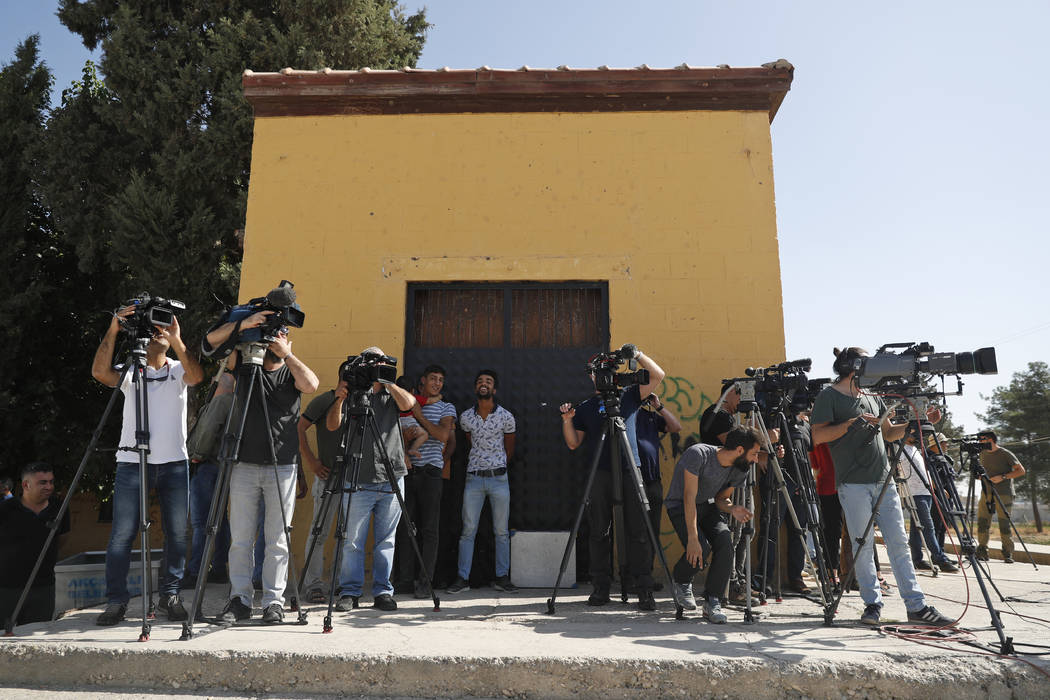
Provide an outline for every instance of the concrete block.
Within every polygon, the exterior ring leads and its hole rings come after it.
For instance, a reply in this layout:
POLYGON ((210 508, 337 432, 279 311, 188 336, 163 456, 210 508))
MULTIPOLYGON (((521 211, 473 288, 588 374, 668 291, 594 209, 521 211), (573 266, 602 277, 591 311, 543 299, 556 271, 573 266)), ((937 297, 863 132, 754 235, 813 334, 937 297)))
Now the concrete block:
MULTIPOLYGON (((511 551, 511 575, 514 585, 525 588, 542 588, 554 586, 569 533, 565 531, 524 531, 518 530, 513 533, 511 551)), ((561 583, 561 588, 569 588, 576 584, 576 553, 574 547, 561 583)))
MULTIPOLYGON (((55 592, 55 609, 56 613, 98 605, 106 602, 105 551, 89 551, 77 554, 57 562, 55 568, 56 585, 55 592)), ((132 550, 130 565, 127 577, 127 585, 130 595, 134 597, 142 594, 142 579, 140 561, 140 550, 132 550)), ((163 550, 154 548, 151 552, 152 592, 157 593, 159 567, 163 557, 163 550)))

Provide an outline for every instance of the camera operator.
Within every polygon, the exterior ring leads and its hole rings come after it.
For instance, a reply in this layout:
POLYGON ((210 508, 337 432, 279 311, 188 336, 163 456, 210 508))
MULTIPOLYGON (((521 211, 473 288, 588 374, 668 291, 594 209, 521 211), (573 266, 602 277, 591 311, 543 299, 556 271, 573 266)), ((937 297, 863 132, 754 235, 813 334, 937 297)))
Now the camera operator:
POLYGON ((664 434, 681 432, 682 423, 660 400, 655 394, 650 394, 642 406, 643 410, 638 412, 636 430, 640 460, 639 465, 642 475, 646 493, 650 506, 650 519, 653 531, 659 539, 661 528, 661 513, 664 495, 661 478, 660 459, 661 439, 664 434))
POLYGON ((1014 454, 1006 449, 998 446, 998 436, 994 431, 986 430, 978 433, 978 438, 982 445, 983 450, 980 454, 980 464, 987 474, 982 479, 982 497, 978 510, 978 543, 977 558, 985 561, 989 559, 988 546, 990 536, 991 516, 989 501, 995 504, 1001 538, 1003 563, 1014 563, 1013 555, 1014 543, 1011 534, 1010 512, 1013 504, 1014 490, 1013 480, 1024 475, 1026 471, 1014 454), (994 488, 998 494, 1001 505, 995 501, 995 497, 989 488, 994 488))
MULTIPOLYGON (((880 421, 879 416, 885 409, 881 399, 861 392, 854 368, 855 359, 869 356, 866 351, 856 346, 835 352, 836 359, 833 365, 837 378, 833 384, 824 388, 817 396, 811 417, 813 444, 828 443, 834 461, 838 494, 851 536, 855 539, 864 533, 880 495, 882 484, 890 469, 884 441, 892 442, 904 437, 906 425, 895 426, 887 418, 880 421)), ((895 488, 888 488, 876 513, 876 521, 882 533, 902 598, 908 611, 908 620, 936 627, 948 626, 954 622, 926 603, 925 597, 918 584, 909 551, 900 501, 895 488)), ((874 532, 869 532, 862 552, 854 539, 853 549, 856 575, 865 609, 860 621, 872 625, 879 624, 882 605, 882 592, 877 579, 874 556, 874 532)), ((941 419, 940 410, 932 406, 926 414, 929 421, 935 423, 941 419)))
POLYGON ((703 565, 700 535, 704 536, 712 547, 711 563, 706 576, 703 597, 703 616, 714 624, 723 624, 728 620, 721 609, 720 598, 728 583, 733 561, 732 535, 723 514, 746 524, 754 515, 746 507, 732 504, 733 489, 744 485, 750 465, 758 459, 762 436, 756 430, 737 426, 727 432, 725 447, 697 443, 684 451, 675 467, 665 501, 668 516, 685 551, 674 567, 673 576, 679 599, 687 609, 697 609, 692 589, 693 578, 703 565))
MULTIPOLYGON (((616 440, 605 440, 590 493, 589 522, 589 557, 593 590, 587 602, 591 607, 608 604, 612 573, 611 568, 612 488, 611 449, 621 449, 616 440)), ((643 610, 654 610, 652 568, 654 553, 651 548, 644 519, 646 514, 633 485, 633 476, 628 472, 629 462, 624 455, 621 464, 623 475, 622 492, 629 576, 633 578, 639 596, 638 607, 643 610)), ((598 391, 594 395, 575 407, 569 402, 561 406, 563 438, 571 451, 583 445, 585 454, 592 459, 604 430, 605 409, 598 391)), ((655 361, 632 346, 626 344, 621 351, 633 354, 640 368, 648 370, 649 380, 645 385, 632 384, 619 392, 619 406, 635 462, 639 461, 636 426, 637 413, 643 400, 660 385, 665 373, 655 361)))
MULTIPOLYGON (((337 609, 346 612, 358 607, 364 584, 365 549, 370 522, 374 527, 372 574, 373 607, 383 611, 397 610, 390 578, 393 561, 397 528, 402 515, 400 505, 392 488, 386 471, 375 451, 375 439, 368 439, 360 447, 361 457, 357 492, 342 495, 340 507, 346 509, 346 498, 350 499, 339 579, 337 609)), ((379 438, 389 459, 389 465, 398 481, 398 488, 403 489, 406 472, 404 447, 400 427, 400 412, 412 410, 419 405, 413 395, 395 384, 375 381, 368 390, 379 438)), ((347 380, 341 380, 335 392, 335 398, 326 415, 326 429, 338 436, 343 428, 343 403, 351 395, 347 380)), ((386 356, 379 347, 369 347, 361 352, 361 356, 371 355, 386 356)))
MULTIPOLYGON (((52 467, 42 462, 27 464, 21 471, 22 495, 0 501, 0 561, 3 565, 0 575, 0 619, 6 621, 12 615, 50 531, 49 522, 54 520, 61 506, 52 496, 54 492, 54 477, 52 467)), ((54 617, 55 599, 55 580, 54 571, 60 536, 70 531, 68 510, 64 515, 57 532, 37 573, 15 624, 50 621, 54 617)))
MULTIPOLYGON (((145 379, 150 432, 146 489, 154 488, 160 501, 164 539, 158 608, 173 621, 185 620, 188 616, 179 596, 180 583, 184 573, 187 544, 186 528, 188 515, 187 390, 204 379, 203 371, 182 340, 178 320, 172 314, 170 327, 155 326, 146 349, 145 379), (177 361, 166 356, 169 348, 175 352, 177 361)), ((106 555, 106 586, 107 608, 96 618, 96 624, 105 626, 115 625, 124 619, 130 595, 127 588, 132 543, 141 526, 139 453, 129 446, 136 446, 136 402, 130 370, 119 387, 124 396, 122 431, 117 452, 111 534, 106 555)), ((117 387, 124 366, 113 367, 113 355, 122 320, 134 316, 137 307, 131 304, 115 313, 93 359, 92 376, 106 387, 117 387)))
POLYGON ((897 468, 902 477, 906 478, 908 490, 915 505, 915 511, 910 520, 909 542, 913 564, 916 569, 929 570, 934 566, 947 573, 954 573, 959 570, 947 557, 938 542, 935 522, 942 520, 942 515, 933 504, 933 496, 925 485, 931 483, 917 436, 920 426, 913 422, 905 438, 905 444, 897 463, 897 468), (932 562, 926 562, 923 557, 922 540, 926 543, 931 555, 932 562))
MULTIPOLYGON (((299 449, 297 426, 302 393, 312 394, 319 387, 315 373, 293 354, 287 328, 282 328, 268 345, 262 365, 262 400, 266 406, 266 415, 257 399, 247 405, 238 461, 231 467, 229 492, 229 517, 231 532, 229 563, 231 597, 222 614, 222 620, 231 623, 251 618, 254 593, 252 580, 253 548, 257 536, 260 500, 264 505, 265 559, 263 563, 263 623, 274 624, 283 622, 283 594, 286 586, 289 552, 285 535, 282 509, 290 521, 294 510, 296 471, 299 449), (270 452, 271 441, 276 457, 276 465, 270 452)), ((241 319, 220 324, 207 334, 202 345, 205 353, 211 354, 235 341, 241 332, 262 326, 274 311, 263 310, 241 319)), ((239 356, 236 361, 239 368, 242 360, 239 356)))
POLYGON ((726 437, 729 431, 737 425, 736 416, 741 398, 741 392, 738 386, 732 386, 726 392, 720 408, 717 403, 710 405, 703 413, 700 420, 700 438, 702 443, 717 446, 724 446, 726 437))

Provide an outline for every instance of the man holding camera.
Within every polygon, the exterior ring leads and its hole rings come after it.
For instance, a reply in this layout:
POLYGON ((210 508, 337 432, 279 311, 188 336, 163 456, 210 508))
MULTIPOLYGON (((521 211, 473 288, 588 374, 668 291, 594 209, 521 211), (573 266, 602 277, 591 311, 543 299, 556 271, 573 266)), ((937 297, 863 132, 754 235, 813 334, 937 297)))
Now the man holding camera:
MULTIPOLYGON (((185 620, 188 616, 179 596, 180 583, 184 573, 187 543, 186 526, 188 513, 187 388, 203 381, 203 371, 182 340, 178 320, 172 314, 170 326, 155 325, 146 350, 145 380, 149 423, 147 466, 147 489, 154 488, 159 498, 164 536, 164 557, 161 565, 159 609, 173 621, 185 620), (178 359, 173 361, 166 355, 171 348, 178 359)), ((132 543, 141 526, 139 453, 133 448, 139 443, 136 434, 136 398, 132 380, 134 368, 121 378, 122 366, 113 366, 115 345, 123 320, 132 319, 139 307, 132 305, 120 309, 113 317, 92 362, 92 377, 107 387, 119 387, 124 395, 122 431, 116 457, 116 472, 113 499, 112 529, 106 555, 106 587, 107 607, 96 620, 97 625, 115 625, 124 619, 130 595, 126 586, 132 543)))
MULTIPOLYGON (((275 624, 283 622, 283 599, 290 556, 284 518, 291 520, 295 498, 296 467, 299 454, 298 423, 302 393, 314 393, 319 382, 313 371, 294 355, 286 328, 281 328, 267 344, 261 369, 262 391, 253 393, 251 404, 238 410, 246 411, 238 458, 230 473, 229 512, 231 535, 229 570, 231 597, 221 616, 228 624, 251 618, 254 593, 252 580, 253 548, 257 534, 260 500, 264 503, 265 558, 262 571, 264 623, 275 624)), ((262 310, 236 321, 223 322, 208 333, 202 345, 208 355, 237 342, 243 332, 262 327, 274 310, 262 310)), ((244 360, 238 356, 238 368, 244 360)))
POLYGON ((745 506, 732 504, 733 489, 744 485, 751 463, 757 461, 761 445, 761 435, 752 428, 735 427, 726 432, 724 448, 700 443, 693 445, 684 452, 676 465, 665 501, 668 516, 685 551, 674 567, 673 576, 679 601, 688 609, 697 609, 692 588, 693 577, 704 565, 700 537, 701 532, 712 548, 711 562, 705 581, 703 617, 714 624, 724 624, 728 620, 721 609, 720 598, 728 583, 733 563, 732 535, 723 513, 745 524, 753 515, 745 506))
MULTIPOLYGON (((880 505, 879 498, 889 466, 885 443, 901 440, 908 426, 892 424, 887 417, 879 418, 886 408, 879 398, 862 392, 856 377, 855 362, 868 356, 862 348, 852 347, 837 352, 833 367, 837 375, 836 381, 822 390, 816 399, 811 417, 813 444, 828 443, 834 463, 839 497, 853 542, 854 564, 861 596, 866 606, 861 618, 864 624, 879 625, 882 605, 882 592, 877 579, 874 558, 874 532, 869 532, 861 550, 856 540, 864 533, 874 511, 910 621, 938 628, 955 624, 927 603, 918 583, 910 554, 900 501, 895 488, 886 489, 880 505)), ((939 408, 931 407, 927 412, 927 419, 934 424, 941 419, 939 408)))
MULTIPOLYGON (((605 440, 590 493, 589 523, 590 527, 589 554, 593 591, 586 602, 593 607, 608 604, 611 582, 611 541, 613 494, 611 450, 620 450, 620 444, 613 440, 605 440)), ((655 610, 652 573, 653 555, 645 522, 647 516, 634 487, 634 476, 629 472, 630 462, 626 454, 620 458, 622 477, 622 489, 628 573, 638 592, 638 608, 644 610, 655 610)), ((563 438, 571 451, 584 446, 584 454, 592 459, 605 429, 605 405, 598 391, 595 395, 575 407, 569 403, 561 405, 563 438)), ((633 384, 619 391, 619 411, 624 421, 635 465, 639 462, 636 425, 637 413, 641 406, 643 397, 648 397, 660 384, 666 374, 655 361, 630 344, 625 344, 618 352, 620 359, 635 359, 641 369, 647 370, 649 379, 645 385, 633 384)))
POLYGON ((1014 543, 1011 534, 1010 511, 1013 503, 1014 491, 1013 479, 1024 475, 1026 471, 1014 454, 1006 449, 998 446, 998 435, 993 431, 988 430, 977 433, 983 449, 980 455, 980 463, 986 473, 982 481, 982 497, 978 510, 978 541, 977 558, 985 561, 989 560, 988 545, 990 537, 991 513, 993 503, 997 515, 1001 537, 1003 563, 1014 563, 1013 555, 1014 543), (997 502, 995 492, 999 497, 997 502))
MULTIPOLYGON (((397 528, 402 513, 396 494, 392 489, 387 469, 391 469, 400 489, 404 488, 404 478, 406 474, 404 446, 400 429, 399 412, 411 410, 418 405, 412 394, 393 383, 374 381, 368 390, 369 403, 373 411, 379 439, 390 462, 385 466, 375 450, 375 440, 370 437, 360 446, 361 458, 356 492, 343 494, 340 507, 345 510, 349 498, 349 506, 339 579, 337 610, 345 612, 357 608, 363 591, 365 551, 370 522, 374 527, 372 575, 373 607, 387 612, 398 609, 390 580, 397 528)), ((344 431, 343 405, 352 392, 346 376, 341 378, 326 416, 326 429, 336 436, 336 450, 344 431)), ((362 350, 361 357, 371 356, 381 363, 385 354, 378 346, 362 350)), ((356 371, 366 371, 368 367, 362 366, 356 371)))

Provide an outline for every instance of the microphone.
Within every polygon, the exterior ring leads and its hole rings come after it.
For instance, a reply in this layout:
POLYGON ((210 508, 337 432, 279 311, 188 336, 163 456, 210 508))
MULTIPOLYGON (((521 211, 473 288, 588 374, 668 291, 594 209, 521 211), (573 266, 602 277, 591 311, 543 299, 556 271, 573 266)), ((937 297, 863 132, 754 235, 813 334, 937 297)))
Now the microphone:
POLYGON ((291 284, 286 284, 273 289, 266 295, 266 299, 269 304, 275 307, 282 308, 292 306, 296 300, 296 293, 291 284))

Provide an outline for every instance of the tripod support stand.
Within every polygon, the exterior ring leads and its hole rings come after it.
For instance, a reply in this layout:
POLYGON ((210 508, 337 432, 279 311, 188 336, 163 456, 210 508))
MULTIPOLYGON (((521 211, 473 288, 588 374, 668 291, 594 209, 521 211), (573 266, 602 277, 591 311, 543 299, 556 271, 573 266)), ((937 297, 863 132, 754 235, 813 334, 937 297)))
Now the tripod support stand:
MULTIPOLYGON (((259 342, 239 344, 240 361, 234 399, 225 420, 219 472, 206 526, 207 533, 202 562, 210 562, 214 552, 215 541, 223 515, 227 508, 233 465, 238 461, 246 422, 253 395, 257 393, 266 426, 270 424, 263 379, 263 362, 268 344, 259 342)), ((284 505, 284 496, 281 492, 276 453, 272 435, 267 428, 266 434, 278 497, 289 559, 288 570, 292 580, 294 596, 290 602, 291 609, 298 612, 296 624, 307 625, 306 613, 302 606, 291 541, 291 529, 284 505)), ((193 625, 194 621, 206 621, 201 612, 207 576, 200 575, 197 580, 193 602, 188 619, 183 623, 181 642, 194 637, 193 625)))
POLYGON ((620 413, 618 392, 601 392, 599 400, 604 411, 604 423, 588 474, 583 496, 567 541, 554 587, 547 603, 547 613, 553 615, 556 611, 555 602, 579 529, 585 508, 588 503, 601 456, 606 443, 610 442, 612 494, 613 535, 618 547, 618 555, 621 573, 621 601, 626 602, 629 597, 624 583, 627 566, 626 544, 627 540, 623 517, 623 468, 627 471, 642 509, 642 518, 652 550, 658 553, 676 609, 676 619, 684 619, 684 608, 679 598, 665 554, 654 531, 649 516, 650 508, 641 474, 635 462, 623 417, 620 413))
MULTIPOLYGON (((321 506, 311 528, 310 542, 304 562, 303 577, 305 577, 337 495, 347 494, 347 504, 338 511, 335 534, 336 544, 331 573, 327 612, 323 622, 323 633, 332 633, 332 617, 352 497, 359 489, 360 470, 364 454, 364 446, 372 441, 376 464, 382 464, 388 484, 396 498, 410 533, 414 552, 432 597, 435 612, 440 611, 440 601, 434 589, 415 535, 416 529, 405 506, 404 499, 390 458, 381 439, 370 397, 366 390, 354 390, 343 407, 341 441, 335 464, 326 483, 321 506)), ((396 425, 393 429, 401 436, 400 430, 396 425)))

